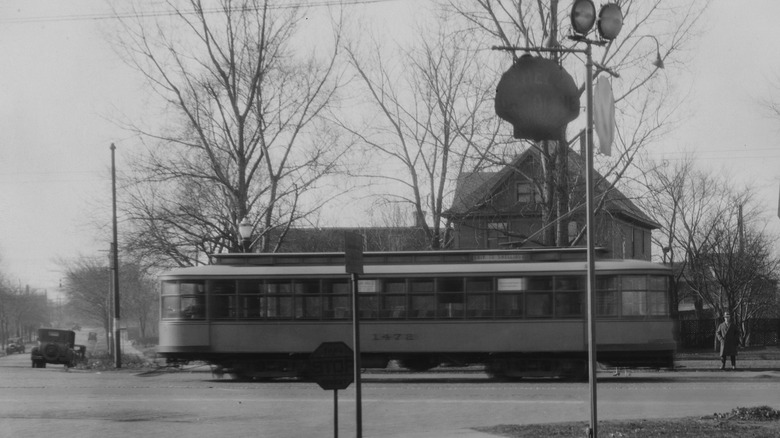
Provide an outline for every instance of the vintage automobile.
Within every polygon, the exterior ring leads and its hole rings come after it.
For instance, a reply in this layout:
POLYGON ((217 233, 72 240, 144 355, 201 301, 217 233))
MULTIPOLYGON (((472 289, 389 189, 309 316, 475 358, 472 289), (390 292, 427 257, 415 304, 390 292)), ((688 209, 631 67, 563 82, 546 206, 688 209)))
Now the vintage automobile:
POLYGON ((9 338, 7 347, 6 348, 6 354, 23 353, 25 352, 25 345, 21 338, 17 337, 15 338, 9 338))
POLYGON ((68 367, 73 367, 78 361, 84 357, 84 347, 75 345, 75 332, 71 330, 66 330, 50 328, 42 328, 38 330, 38 345, 31 350, 32 368, 45 368, 47 363, 52 364, 62 364, 68 367))

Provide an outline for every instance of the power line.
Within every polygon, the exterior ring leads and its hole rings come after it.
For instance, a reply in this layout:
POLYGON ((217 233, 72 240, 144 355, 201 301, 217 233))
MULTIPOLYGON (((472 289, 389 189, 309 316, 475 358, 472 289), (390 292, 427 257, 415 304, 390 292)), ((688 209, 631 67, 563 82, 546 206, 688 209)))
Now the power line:
MULTIPOLYGON (((130 13, 103 13, 25 17, 4 19, 0 19, 0 23, 9 24, 18 24, 44 22, 57 22, 122 19, 129 18, 141 18, 158 17, 180 15, 193 15, 201 13, 196 11, 162 10, 160 11, 154 11, 130 13)), ((268 5, 267 9, 275 10, 303 8, 312 8, 336 6, 351 6, 365 4, 369 4, 393 2, 398 0, 321 0, 316 1, 293 3, 288 3, 277 5, 268 5)), ((202 10, 203 15, 210 14, 241 11, 259 11, 263 7, 254 7, 252 8, 235 8, 226 10, 222 8, 211 8, 202 10)))

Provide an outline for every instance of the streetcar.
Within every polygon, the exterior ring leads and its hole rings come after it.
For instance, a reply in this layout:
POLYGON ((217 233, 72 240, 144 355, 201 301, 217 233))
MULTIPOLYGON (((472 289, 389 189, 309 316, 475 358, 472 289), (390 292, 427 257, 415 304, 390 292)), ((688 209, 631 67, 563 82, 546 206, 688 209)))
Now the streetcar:
MULTIPOLYGON (((202 360, 239 379, 266 379, 292 376, 305 378, 307 358, 323 342, 342 341, 352 346, 352 280, 356 280, 362 368, 384 368, 391 362, 417 372, 443 365, 462 366, 483 365, 488 373, 498 377, 553 376, 587 379, 588 359, 587 318, 587 282, 585 252, 582 248, 554 249, 386 252, 366 252, 363 256, 363 273, 352 278, 345 271, 345 253, 246 253, 213 254, 209 265, 174 269, 160 276, 161 312, 159 354, 173 364, 202 360)), ((673 368, 675 342, 670 268, 646 261, 597 259, 595 263, 595 300, 597 361, 607 366, 673 368)))

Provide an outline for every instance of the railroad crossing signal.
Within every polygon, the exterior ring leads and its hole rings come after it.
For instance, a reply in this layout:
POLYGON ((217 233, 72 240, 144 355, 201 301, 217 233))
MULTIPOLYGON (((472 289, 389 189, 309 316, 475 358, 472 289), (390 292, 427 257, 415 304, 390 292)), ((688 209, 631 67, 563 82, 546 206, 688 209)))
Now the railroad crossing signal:
POLYGON ((354 380, 353 350, 343 342, 323 342, 311 355, 307 364, 308 374, 323 390, 337 390, 346 389, 354 380))

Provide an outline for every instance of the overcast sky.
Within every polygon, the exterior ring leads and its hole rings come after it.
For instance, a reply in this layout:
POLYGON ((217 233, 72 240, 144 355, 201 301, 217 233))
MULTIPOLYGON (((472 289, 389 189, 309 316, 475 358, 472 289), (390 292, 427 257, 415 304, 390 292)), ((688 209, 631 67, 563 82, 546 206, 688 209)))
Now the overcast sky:
MULTIPOLYGON (((5 0, 0 3, 0 190, 0 270, 12 281, 55 293, 62 275, 57 260, 97 254, 109 248, 106 234, 111 206, 110 143, 117 143, 117 166, 123 165, 124 154, 135 146, 128 135, 105 117, 119 110, 132 116, 143 113, 142 87, 136 74, 117 59, 100 32, 112 23, 100 17, 109 11, 103 0, 5 0)), ((684 150, 697 150, 700 163, 731 174, 738 181, 757 185, 769 208, 776 211, 780 181, 780 120, 771 120, 757 102, 772 90, 770 82, 780 76, 780 57, 778 52, 780 3, 775 0, 752 0, 748 2, 714 0, 708 13, 706 30, 692 52, 687 74, 680 78, 681 91, 690 95, 682 111, 691 115, 682 126, 657 146, 658 155, 677 160, 684 150)), ((379 10, 385 26, 407 20, 412 0, 398 0, 367 6, 379 10)))

